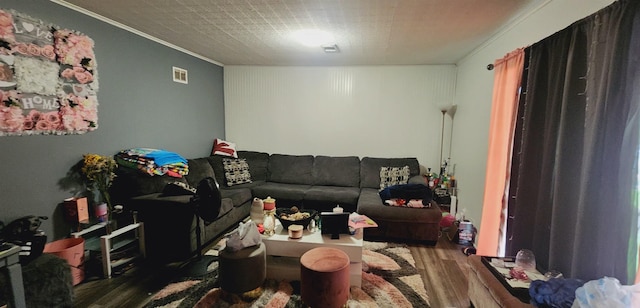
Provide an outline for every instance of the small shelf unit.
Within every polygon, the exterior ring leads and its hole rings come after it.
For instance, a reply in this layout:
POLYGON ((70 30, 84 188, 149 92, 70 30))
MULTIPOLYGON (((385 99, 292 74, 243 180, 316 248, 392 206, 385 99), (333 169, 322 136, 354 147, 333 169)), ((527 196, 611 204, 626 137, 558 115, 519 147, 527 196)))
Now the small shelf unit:
POLYGON ((70 235, 74 237, 81 237, 85 238, 85 249, 89 251, 100 251, 102 267, 104 276, 110 278, 114 268, 128 264, 139 258, 146 258, 146 253, 144 237, 144 227, 142 222, 133 223, 113 231, 109 234, 106 234, 106 222, 101 222, 83 230, 70 235), (136 253, 127 254, 121 257, 116 257, 116 253, 131 249, 136 249, 136 253))

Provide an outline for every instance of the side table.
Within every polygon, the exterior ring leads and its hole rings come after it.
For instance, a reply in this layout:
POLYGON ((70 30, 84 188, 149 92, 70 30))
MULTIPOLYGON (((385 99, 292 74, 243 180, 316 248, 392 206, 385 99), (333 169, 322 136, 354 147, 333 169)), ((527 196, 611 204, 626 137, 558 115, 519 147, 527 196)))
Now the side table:
POLYGON ((525 303, 509 292, 505 287, 482 261, 482 257, 477 255, 472 255, 468 257, 469 270, 468 285, 468 295, 472 305, 475 307, 511 307, 515 308, 534 307, 533 305, 525 303))
POLYGON ((22 247, 8 243, 5 243, 1 245, 2 250, 0 250, 0 268, 6 269, 11 287, 11 298, 9 303, 9 307, 26 307, 24 292, 24 288, 22 276, 22 270, 19 261, 19 253, 22 247))

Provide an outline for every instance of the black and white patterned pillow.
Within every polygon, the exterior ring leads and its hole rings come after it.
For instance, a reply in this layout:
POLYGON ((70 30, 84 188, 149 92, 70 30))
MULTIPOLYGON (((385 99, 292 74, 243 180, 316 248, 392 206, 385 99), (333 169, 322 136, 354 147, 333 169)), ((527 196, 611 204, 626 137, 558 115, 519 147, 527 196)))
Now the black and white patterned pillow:
POLYGON ((238 185, 239 184, 252 183, 251 175, 249 170, 249 166, 245 158, 238 159, 234 159, 224 158, 223 163, 225 174, 225 178, 228 186, 238 185))
POLYGON ((410 170, 408 165, 403 167, 381 167, 380 172, 380 191, 390 186, 398 185, 403 184, 407 184, 410 176, 410 170))

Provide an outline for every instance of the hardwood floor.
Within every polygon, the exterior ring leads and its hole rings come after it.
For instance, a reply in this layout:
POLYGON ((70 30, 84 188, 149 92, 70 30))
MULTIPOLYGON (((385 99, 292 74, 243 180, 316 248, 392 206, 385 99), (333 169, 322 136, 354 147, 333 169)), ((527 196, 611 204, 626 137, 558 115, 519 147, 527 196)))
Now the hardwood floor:
POLYGON ((469 307, 470 305, 467 293, 468 287, 468 275, 469 267, 467 263, 467 256, 463 254, 461 250, 464 246, 458 245, 453 243, 447 239, 446 235, 442 235, 435 246, 415 245, 408 245, 416 262, 416 266, 422 277, 427 293, 430 297, 430 303, 433 308, 444 307, 469 307))
MULTIPOLYGON (((95 279, 81 283, 74 288, 75 294, 75 307, 143 307, 156 292, 178 276, 180 267, 176 264, 160 267, 141 264, 121 274, 110 279, 95 279)), ((462 246, 451 243, 444 234, 435 246, 428 246, 416 244, 408 244, 416 262, 416 266, 422 277, 432 307, 470 307, 467 294, 468 268, 466 257, 461 251, 462 246)))

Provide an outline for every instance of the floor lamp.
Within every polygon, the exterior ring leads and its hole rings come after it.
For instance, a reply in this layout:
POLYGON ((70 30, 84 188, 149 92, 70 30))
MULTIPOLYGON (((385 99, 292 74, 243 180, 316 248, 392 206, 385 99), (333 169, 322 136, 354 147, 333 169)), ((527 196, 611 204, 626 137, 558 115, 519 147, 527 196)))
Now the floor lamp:
MULTIPOLYGON (((457 105, 453 104, 455 105, 442 105, 440 108, 442 114, 441 135, 440 156, 439 165, 442 166, 443 160, 443 154, 444 134, 445 114, 449 114, 453 122, 453 118, 457 109, 457 105)), ((451 142, 450 140, 450 144, 449 155, 451 151, 451 142)))

